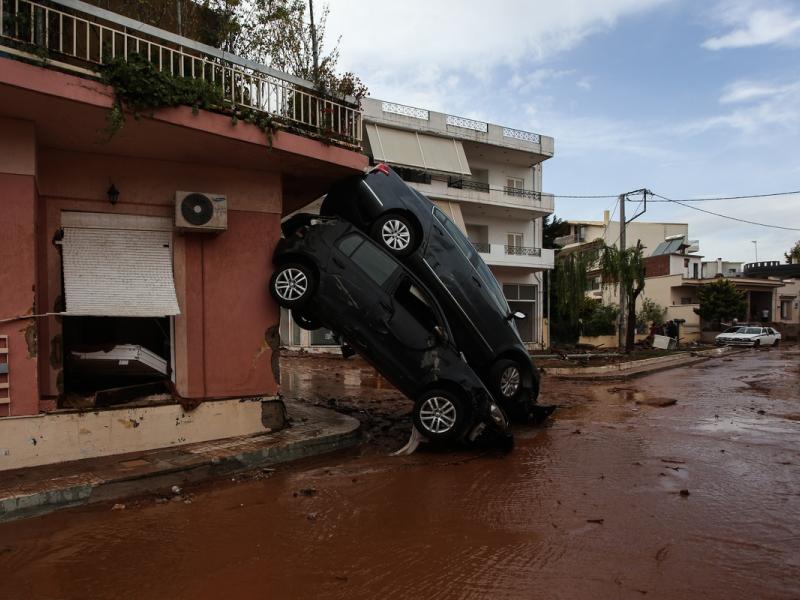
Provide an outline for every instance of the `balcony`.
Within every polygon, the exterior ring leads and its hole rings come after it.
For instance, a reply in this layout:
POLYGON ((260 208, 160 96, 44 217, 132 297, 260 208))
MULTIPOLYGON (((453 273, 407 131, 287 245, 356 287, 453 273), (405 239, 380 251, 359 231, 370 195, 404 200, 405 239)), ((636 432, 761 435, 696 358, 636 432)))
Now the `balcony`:
POLYGON ((178 77, 208 81, 220 92, 224 106, 216 107, 221 113, 235 109, 247 109, 273 117, 277 126, 289 131, 352 149, 360 149, 362 137, 362 113, 354 98, 332 98, 318 91, 311 83, 260 64, 105 10, 74 0, 31 1, 27 0, 3 1, 0 13, 0 52, 53 69, 64 70, 84 77, 99 78, 102 66, 117 59, 128 61, 134 54, 144 58, 160 71, 178 77))
POLYGON ((486 263, 491 266, 519 267, 535 270, 553 269, 554 264, 554 250, 522 246, 512 246, 500 244, 478 243, 473 242, 473 245, 486 263))
POLYGON ((448 187, 462 190, 466 189, 469 190, 473 190, 484 193, 490 193, 490 188, 488 183, 468 179, 460 177, 449 177, 447 183, 448 187))

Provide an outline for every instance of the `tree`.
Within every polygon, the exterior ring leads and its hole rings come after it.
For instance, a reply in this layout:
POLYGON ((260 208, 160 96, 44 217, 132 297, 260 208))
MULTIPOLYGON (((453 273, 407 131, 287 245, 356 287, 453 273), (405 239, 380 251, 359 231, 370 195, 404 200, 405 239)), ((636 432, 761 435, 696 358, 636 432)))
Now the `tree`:
POLYGON ((787 263, 794 264, 800 264, 800 240, 798 240, 790 250, 784 254, 786 259, 787 263))
POLYGON ((549 215, 544 218, 543 225, 543 232, 542 236, 543 242, 543 248, 551 249, 560 247, 555 244, 555 239, 562 236, 568 235, 570 231, 570 224, 567 222, 560 219, 554 215, 549 215))
POLYGON ((643 291, 645 286, 645 274, 644 259, 641 244, 638 240, 636 246, 621 251, 615 246, 608 246, 604 244, 600 252, 600 269, 604 283, 613 285, 615 289, 619 286, 623 288, 626 299, 626 312, 625 351, 630 352, 633 348, 635 337, 636 307, 636 300, 643 291))
POLYGON ((314 21, 306 20, 306 4, 304 0, 203 0, 205 5, 224 17, 220 29, 221 33, 218 45, 225 50, 267 65, 284 72, 313 82, 320 91, 337 96, 352 95, 359 101, 368 94, 368 89, 356 75, 350 72, 339 74, 337 70, 339 58, 339 40, 327 51, 325 41, 327 17, 331 9, 325 4, 320 15, 314 15, 314 21))
POLYGON ((644 298, 640 309, 637 315, 637 329, 646 329, 648 325, 652 324, 658 326, 664 324, 664 318, 666 314, 666 309, 654 301, 648 298, 644 298))
POLYGON ((553 310, 553 321, 551 333, 554 340, 570 343, 575 343, 580 335, 580 320, 586 305, 587 269, 590 262, 590 255, 585 252, 576 251, 557 255, 554 272, 552 278, 553 282, 551 299, 553 310))
POLYGON ((696 311, 703 319, 713 322, 715 329, 719 328, 722 321, 729 321, 733 319, 744 319, 747 308, 747 303, 745 294, 739 291, 730 280, 723 278, 718 278, 700 288, 698 293, 700 307, 696 311))

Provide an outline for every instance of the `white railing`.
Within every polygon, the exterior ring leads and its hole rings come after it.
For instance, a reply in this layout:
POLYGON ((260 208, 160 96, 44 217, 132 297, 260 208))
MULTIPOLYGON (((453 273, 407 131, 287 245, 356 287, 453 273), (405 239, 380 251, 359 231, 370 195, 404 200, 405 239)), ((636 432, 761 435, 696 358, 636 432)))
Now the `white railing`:
POLYGON ((429 111, 427 110, 397 103, 387 102, 382 102, 382 111, 427 121, 429 118, 429 111))
POLYGON ((554 251, 551 249, 531 248, 515 246, 509 246, 502 244, 473 244, 483 259, 488 265, 503 266, 515 266, 536 269, 549 269, 554 267, 554 251))
POLYGON ((352 147, 360 147, 362 138, 362 113, 354 98, 332 99, 314 89, 311 83, 240 57, 76 0, 52 0, 48 2, 27 0, 0 0, 0 52, 44 62, 53 66, 92 76, 98 76, 102 66, 116 59, 128 60, 133 53, 143 57, 159 70, 177 76, 208 81, 219 89, 226 105, 243 107, 269 114, 309 133, 352 147))
POLYGON ((458 127, 472 130, 484 133, 488 132, 488 124, 484 122, 462 117, 451 115, 446 115, 446 124, 450 126, 458 127))
POLYGON ((516 129, 512 128, 504 127, 503 130, 503 136, 515 139, 531 142, 537 144, 541 142, 541 138, 539 134, 534 133, 516 129))

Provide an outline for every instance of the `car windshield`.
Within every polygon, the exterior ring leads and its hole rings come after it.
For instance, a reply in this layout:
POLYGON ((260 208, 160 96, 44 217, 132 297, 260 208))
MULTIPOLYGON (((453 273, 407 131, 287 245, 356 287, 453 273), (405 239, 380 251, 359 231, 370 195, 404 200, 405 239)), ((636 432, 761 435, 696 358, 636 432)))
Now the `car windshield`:
POLYGON ((463 233, 447 215, 438 208, 434 208, 434 213, 436 217, 441 223, 479 274, 483 282, 504 314, 509 314, 510 310, 507 301, 499 284, 491 271, 475 250, 472 244, 463 233))
POLYGON ((739 333, 750 334, 761 334, 763 329, 759 328, 747 327, 749 328, 744 328, 744 330, 739 332, 739 333))
POLYGON ((736 327, 731 327, 725 330, 723 333, 734 333, 739 332, 744 328, 740 326, 734 326, 736 327))

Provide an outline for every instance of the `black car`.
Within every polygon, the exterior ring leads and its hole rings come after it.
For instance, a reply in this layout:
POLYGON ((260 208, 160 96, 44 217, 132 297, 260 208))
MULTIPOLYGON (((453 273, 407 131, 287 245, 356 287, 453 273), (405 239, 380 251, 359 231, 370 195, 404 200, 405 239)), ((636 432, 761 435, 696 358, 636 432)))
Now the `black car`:
POLYGON ((291 221, 284 224, 285 237, 278 244, 273 257, 275 268, 269 284, 269 291, 279 305, 291 309, 298 324, 309 329, 324 326, 334 331, 402 392, 415 401, 413 415, 415 424, 420 433, 433 440, 473 439, 486 428, 507 440, 511 439, 504 413, 493 401, 491 395, 454 345, 448 323, 436 301, 415 276, 350 223, 339 219, 322 218, 315 220, 291 221))
POLYGON ((388 166, 381 164, 368 173, 342 181, 331 189, 322 204, 320 214, 344 218, 365 232, 418 276, 445 307, 458 346, 483 381, 512 416, 524 418, 530 415, 539 393, 539 375, 513 321, 526 316, 511 311, 500 285, 468 239, 449 217, 424 196, 409 186, 388 166))

